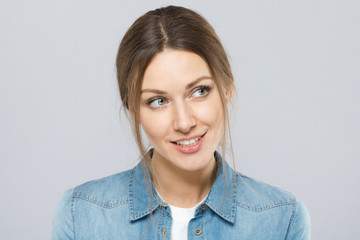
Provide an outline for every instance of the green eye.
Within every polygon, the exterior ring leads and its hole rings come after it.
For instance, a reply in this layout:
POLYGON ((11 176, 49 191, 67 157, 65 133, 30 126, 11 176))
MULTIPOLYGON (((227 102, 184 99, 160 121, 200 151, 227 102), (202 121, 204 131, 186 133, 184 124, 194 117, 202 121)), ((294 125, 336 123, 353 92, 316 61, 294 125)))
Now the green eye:
POLYGON ((201 86, 195 90, 192 95, 195 97, 201 97, 205 96, 209 93, 210 89, 210 87, 206 86, 201 86))
POLYGON ((151 106, 149 107, 155 108, 159 108, 163 106, 167 103, 167 100, 164 98, 159 97, 151 99, 146 103, 149 105, 151 106))

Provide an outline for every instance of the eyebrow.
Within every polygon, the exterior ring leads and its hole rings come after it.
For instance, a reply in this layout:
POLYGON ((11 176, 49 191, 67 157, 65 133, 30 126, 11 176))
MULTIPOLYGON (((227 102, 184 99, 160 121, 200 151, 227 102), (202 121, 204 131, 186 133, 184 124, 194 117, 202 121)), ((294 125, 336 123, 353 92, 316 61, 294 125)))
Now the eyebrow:
MULTIPOLYGON (((202 76, 198 78, 186 85, 185 89, 189 89, 191 88, 197 84, 201 81, 207 79, 212 80, 213 78, 209 76, 202 76)), ((166 91, 164 91, 156 89, 143 89, 141 92, 141 93, 148 92, 159 94, 166 94, 166 91)))

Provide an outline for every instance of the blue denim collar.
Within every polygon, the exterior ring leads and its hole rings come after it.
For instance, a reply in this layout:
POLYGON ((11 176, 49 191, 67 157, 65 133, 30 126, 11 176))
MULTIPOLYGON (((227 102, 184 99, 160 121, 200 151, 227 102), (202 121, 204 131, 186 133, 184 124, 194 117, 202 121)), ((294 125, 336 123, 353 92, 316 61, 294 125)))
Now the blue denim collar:
POLYGON ((217 177, 210 191, 207 199, 205 200, 205 204, 209 206, 212 210, 225 220, 233 224, 235 220, 236 208, 236 173, 221 156, 218 152, 215 152, 215 156, 218 160, 218 164, 217 177), (224 166, 225 168, 226 175, 225 177, 224 170, 224 166))
MULTIPOLYGON (((218 164, 217 176, 207 198, 204 203, 223 219, 231 223, 234 223, 236 210, 236 174, 233 170, 222 158, 218 152, 215 152, 215 156, 218 164), (224 166, 226 171, 226 179, 225 181, 224 166)), ((129 194, 130 220, 135 221, 146 216, 159 207, 161 205, 166 206, 168 205, 159 198, 150 180, 150 176, 149 171, 144 163, 139 163, 133 170, 130 176, 129 187, 129 194), (151 191, 152 203, 149 195, 149 187, 151 191), (147 185, 146 181, 149 181, 149 186, 147 185)), ((152 149, 148 153, 152 155, 152 149)))

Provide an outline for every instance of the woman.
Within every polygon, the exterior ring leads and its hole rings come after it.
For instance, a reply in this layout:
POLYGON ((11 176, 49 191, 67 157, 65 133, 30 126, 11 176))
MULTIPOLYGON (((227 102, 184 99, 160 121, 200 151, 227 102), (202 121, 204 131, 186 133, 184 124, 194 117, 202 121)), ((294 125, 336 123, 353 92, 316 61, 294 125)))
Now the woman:
POLYGON ((226 54, 214 30, 205 19, 198 14, 186 8, 171 6, 150 11, 136 20, 124 36, 120 45, 117 58, 117 74, 121 99, 132 120, 134 133, 142 156, 142 162, 132 170, 83 184, 66 192, 58 207, 54 220, 52 239, 242 239, 310 239, 309 217, 303 204, 289 193, 234 172, 216 150, 220 145, 223 156, 228 129, 227 105, 230 101, 234 90, 232 73, 226 54), (147 152, 143 145, 140 127, 142 128, 152 146, 147 152))

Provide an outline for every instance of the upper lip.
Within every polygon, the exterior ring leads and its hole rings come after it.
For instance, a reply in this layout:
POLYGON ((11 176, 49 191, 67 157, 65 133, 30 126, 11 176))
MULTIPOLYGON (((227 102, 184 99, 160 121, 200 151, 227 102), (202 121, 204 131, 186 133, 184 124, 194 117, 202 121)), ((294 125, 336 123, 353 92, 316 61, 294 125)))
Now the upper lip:
POLYGON ((204 134, 198 135, 194 135, 190 137, 178 139, 170 142, 174 142, 173 143, 182 141, 189 140, 200 137, 202 137, 207 133, 205 132, 204 134))

